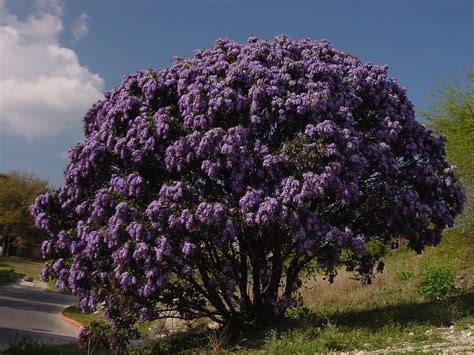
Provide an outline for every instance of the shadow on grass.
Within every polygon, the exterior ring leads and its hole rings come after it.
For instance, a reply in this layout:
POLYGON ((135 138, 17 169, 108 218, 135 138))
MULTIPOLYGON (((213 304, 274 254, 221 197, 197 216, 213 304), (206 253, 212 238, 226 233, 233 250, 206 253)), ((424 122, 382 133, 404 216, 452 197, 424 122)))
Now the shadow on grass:
POLYGON ((247 325, 219 331, 211 331, 197 335, 185 334, 174 339, 170 339, 154 346, 160 353, 191 352, 195 349, 213 349, 213 343, 220 338, 226 338, 226 349, 251 349, 255 350, 263 347, 268 339, 270 332, 282 333, 301 330, 305 331, 309 329, 324 329, 331 324, 336 326, 343 331, 360 330, 366 330, 372 332, 380 331, 383 327, 397 325, 401 327, 416 326, 432 326, 437 327, 448 326, 461 319, 474 316, 474 291, 461 294, 455 295, 439 300, 435 300, 418 303, 414 302, 388 306, 359 311, 349 311, 331 314, 322 317, 310 312, 302 312, 299 316, 281 319, 271 322, 269 326, 257 326, 247 325))
POLYGON ((13 329, 0 327, 0 354, 5 355, 27 355, 60 354, 73 354, 80 353, 79 350, 75 351, 75 338, 53 334, 49 330, 43 329, 38 329, 30 331, 13 329), (66 352, 63 350, 71 350, 66 352))
POLYGON ((362 328, 367 328, 374 330, 385 324, 397 324, 401 326, 414 325, 447 326, 464 317, 474 316, 474 291, 462 294, 450 296, 440 300, 434 300, 421 303, 408 303, 367 310, 335 314, 328 318, 339 326, 344 326, 362 328))
POLYGON ((11 270, 0 270, 0 286, 5 285, 12 283, 25 276, 25 274, 16 272, 11 270))

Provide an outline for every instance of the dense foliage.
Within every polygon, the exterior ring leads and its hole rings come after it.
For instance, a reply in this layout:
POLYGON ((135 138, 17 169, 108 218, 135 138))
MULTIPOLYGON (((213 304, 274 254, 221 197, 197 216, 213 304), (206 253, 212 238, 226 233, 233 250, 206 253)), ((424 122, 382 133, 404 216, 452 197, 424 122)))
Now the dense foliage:
POLYGON ((46 234, 35 226, 34 220, 29 211, 30 206, 38 195, 48 191, 49 187, 48 182, 32 175, 16 171, 6 174, 0 174, 0 245, 3 255, 8 255, 23 256, 40 259, 41 255, 39 251, 41 242, 45 239, 46 234))
POLYGON ((210 49, 196 51, 193 59, 175 58, 168 69, 146 70, 124 78, 123 83, 90 109, 85 118, 85 142, 72 149, 63 189, 39 197, 32 209, 38 225, 52 236, 43 246, 44 256, 49 259, 42 277, 57 279, 57 288, 79 294, 83 310, 102 305, 105 316, 112 318, 113 347, 135 322, 169 316, 190 318, 207 317, 222 323, 240 318, 253 319, 282 312, 291 304, 301 283, 300 274, 316 267, 332 279, 340 264, 368 278, 379 257, 370 243, 389 244, 402 235, 416 251, 439 242, 442 230, 461 212, 464 198, 452 167, 446 162, 443 140, 415 121, 412 104, 394 79, 386 80, 387 66, 363 65, 352 55, 334 50, 327 41, 293 40, 281 35, 269 42, 252 38, 244 46, 222 38, 210 49))
POLYGON ((435 91, 431 93, 433 100, 430 110, 421 112, 424 117, 428 122, 429 127, 433 129, 435 133, 444 135, 447 139, 446 148, 448 160, 457 167, 460 179, 464 187, 467 198, 463 215, 462 225, 472 224, 474 220, 474 71, 465 71, 465 76, 460 79, 454 79, 453 82, 445 83, 440 83, 435 91))

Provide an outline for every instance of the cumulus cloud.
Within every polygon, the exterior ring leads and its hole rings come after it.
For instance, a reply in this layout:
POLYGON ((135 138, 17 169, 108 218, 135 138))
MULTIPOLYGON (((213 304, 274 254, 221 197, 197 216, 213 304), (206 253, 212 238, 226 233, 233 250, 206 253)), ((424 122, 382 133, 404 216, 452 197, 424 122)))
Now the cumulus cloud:
POLYGON ((74 40, 78 40, 82 38, 88 34, 88 22, 91 18, 83 11, 82 10, 78 20, 73 24, 72 29, 72 33, 74 40))
MULTIPOLYGON (((36 9, 41 12, 48 13, 55 15, 60 16, 63 14, 63 10, 61 5, 60 0, 36 0, 35 5, 36 9)), ((0 0, 0 2, 4 2, 4 0, 0 0)))
POLYGON ((102 98, 104 83, 103 79, 80 64, 78 57, 74 51, 60 45, 58 37, 63 28, 60 8, 57 1, 37 1, 37 10, 23 21, 7 11, 3 0, 0 1, 0 128, 12 132, 29 137, 43 137, 57 134, 67 127, 80 121, 86 110, 96 101, 102 98))

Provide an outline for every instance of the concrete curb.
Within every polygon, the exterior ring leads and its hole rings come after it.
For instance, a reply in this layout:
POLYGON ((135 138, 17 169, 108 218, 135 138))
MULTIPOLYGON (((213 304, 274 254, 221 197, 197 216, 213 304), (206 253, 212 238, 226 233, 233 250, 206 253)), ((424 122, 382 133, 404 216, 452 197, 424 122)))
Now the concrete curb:
POLYGON ((83 324, 80 323, 68 317, 63 314, 63 311, 61 311, 58 315, 60 319, 72 325, 77 328, 81 328, 84 327, 83 324))

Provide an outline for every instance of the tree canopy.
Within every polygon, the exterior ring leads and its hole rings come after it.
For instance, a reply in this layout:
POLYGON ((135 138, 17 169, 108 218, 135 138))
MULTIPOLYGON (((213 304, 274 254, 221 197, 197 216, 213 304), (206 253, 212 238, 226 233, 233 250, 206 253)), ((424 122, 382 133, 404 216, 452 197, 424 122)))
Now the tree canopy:
POLYGON ((369 278, 380 257, 370 243, 390 244, 401 235, 418 252, 426 245, 437 245, 444 227, 451 226, 465 199, 453 170, 445 158, 444 141, 415 120, 413 105, 395 79, 387 79, 387 67, 360 63, 356 56, 335 50, 327 41, 295 40, 280 35, 271 41, 250 38, 246 45, 220 38, 211 49, 197 50, 191 59, 175 58, 168 69, 144 70, 129 76, 89 110, 85 117, 85 141, 71 149, 64 187, 37 198, 33 211, 37 225, 51 235, 43 245, 44 256, 49 259, 42 276, 56 278, 58 288, 78 295, 84 311, 102 304, 104 314, 112 320, 112 346, 119 346, 127 330, 138 321, 174 316, 188 319, 207 317, 224 324, 241 319, 261 320, 282 313, 295 302, 295 293, 302 284, 301 274, 315 267, 332 279, 340 265, 369 278))
POLYGON ((48 182, 29 174, 24 173, 17 171, 0 176, 0 235, 2 250, 4 255, 13 255, 39 258, 41 255, 39 251, 39 247, 45 236, 45 232, 35 227, 34 220, 29 212, 29 208, 33 203, 37 196, 47 191, 49 187, 48 182))
POLYGON ((457 167, 457 171, 465 188, 467 199, 464 215, 466 216, 465 221, 473 221, 474 205, 474 71, 465 71, 465 77, 459 79, 455 79, 451 82, 438 84, 437 90, 431 93, 433 100, 429 111, 422 111, 421 114, 428 120, 428 124, 436 133, 441 134, 447 138, 446 147, 448 160, 457 167))

